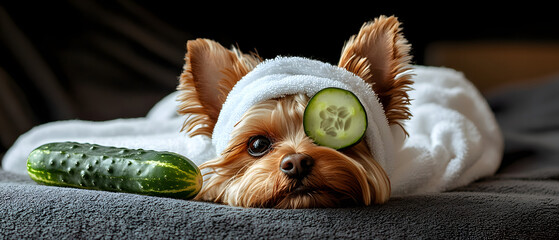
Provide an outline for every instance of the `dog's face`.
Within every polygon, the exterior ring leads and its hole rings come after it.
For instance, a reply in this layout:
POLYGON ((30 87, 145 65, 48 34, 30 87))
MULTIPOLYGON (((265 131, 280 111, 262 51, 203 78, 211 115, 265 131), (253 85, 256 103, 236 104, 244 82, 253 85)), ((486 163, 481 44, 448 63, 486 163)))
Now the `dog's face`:
MULTIPOLYGON (((303 126, 303 114, 309 99, 306 95, 296 94, 277 99, 266 100, 255 105, 247 111, 235 126, 228 146, 218 157, 203 164, 200 168, 209 170, 210 176, 205 179, 204 186, 197 199, 219 202, 237 206, 250 207, 299 208, 362 205, 385 202, 390 197, 390 182, 385 172, 373 158, 364 139, 352 147, 340 150, 316 145, 305 133, 303 126)), ((343 50, 339 65, 356 74, 371 84, 383 106, 389 123, 401 125, 400 121, 410 116, 407 106, 409 100, 406 91, 411 83, 409 75, 403 73, 408 70, 409 46, 401 35, 398 21, 394 18, 380 17, 373 22, 365 24, 358 35, 349 40, 343 50)), ((229 51, 211 40, 199 39, 188 42, 185 69, 178 89, 183 92, 178 100, 182 102, 179 113, 191 115, 186 122, 183 129, 193 135, 211 135, 222 105, 233 85, 261 61, 257 56, 244 54, 235 49, 229 51)))
POLYGON ((249 110, 235 128, 232 134, 232 139, 224 153, 218 158, 203 165, 214 170, 214 174, 205 184, 199 199, 218 201, 233 205, 251 207, 302 208, 313 207, 330 207, 357 203, 368 204, 372 201, 383 202, 388 198, 390 190, 388 179, 385 173, 372 158, 364 142, 342 152, 326 147, 317 146, 304 132, 302 118, 309 97, 301 94, 265 101, 256 105, 249 110))

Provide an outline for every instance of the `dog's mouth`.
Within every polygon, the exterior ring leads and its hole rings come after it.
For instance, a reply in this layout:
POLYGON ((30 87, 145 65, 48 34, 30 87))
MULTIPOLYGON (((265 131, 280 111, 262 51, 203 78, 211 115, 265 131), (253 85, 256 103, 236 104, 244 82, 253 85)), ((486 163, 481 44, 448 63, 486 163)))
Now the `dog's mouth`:
POLYGON ((304 184, 300 182, 296 182, 291 188, 287 189, 281 194, 276 198, 276 202, 271 205, 276 208, 304 208, 327 207, 332 207, 339 206, 342 200, 348 197, 341 196, 340 193, 336 193, 334 190, 329 188, 325 186, 309 186, 304 184))
POLYGON ((290 191, 287 196, 290 197, 303 196, 308 195, 319 194, 319 192, 323 191, 326 189, 321 189, 313 188, 301 185, 290 191))
POLYGON ((284 191, 283 195, 288 196, 297 196, 313 194, 317 194, 320 192, 328 190, 325 186, 319 186, 313 183, 311 179, 309 178, 303 178, 305 179, 300 179, 291 181, 290 185, 287 185, 290 187, 285 188, 284 191))
POLYGON ((302 186, 292 190, 288 193, 279 201, 275 204, 274 208, 285 208, 289 209, 302 208, 318 208, 339 207, 346 206, 355 205, 356 203, 346 196, 337 193, 330 189, 316 188, 311 188, 302 186))

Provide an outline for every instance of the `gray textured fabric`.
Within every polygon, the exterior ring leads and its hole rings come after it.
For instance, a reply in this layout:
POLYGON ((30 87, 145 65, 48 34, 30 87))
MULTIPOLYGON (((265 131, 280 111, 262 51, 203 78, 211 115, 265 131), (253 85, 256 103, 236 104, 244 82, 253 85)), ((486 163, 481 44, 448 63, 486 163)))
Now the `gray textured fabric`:
POLYGON ((208 238, 305 238, 414 238, 418 237, 439 238, 531 238, 544 239, 559 237, 559 184, 553 180, 530 180, 490 179, 479 182, 452 192, 393 199, 384 205, 367 207, 328 209, 279 210, 273 209, 246 209, 209 203, 118 193, 36 185, 28 177, 0 171, 0 239, 43 238, 53 239, 66 238, 74 239, 79 238, 93 239, 100 238, 129 239, 208 238))

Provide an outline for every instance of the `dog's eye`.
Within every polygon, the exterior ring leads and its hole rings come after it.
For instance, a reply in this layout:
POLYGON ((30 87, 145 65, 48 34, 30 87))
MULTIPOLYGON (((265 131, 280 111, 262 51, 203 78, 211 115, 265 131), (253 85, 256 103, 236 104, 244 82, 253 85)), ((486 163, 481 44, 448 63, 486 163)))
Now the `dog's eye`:
POLYGON ((272 144, 271 140, 267 137, 262 135, 257 135, 259 136, 254 136, 249 139, 248 146, 248 152, 251 156, 256 157, 260 157, 264 155, 270 151, 272 144))

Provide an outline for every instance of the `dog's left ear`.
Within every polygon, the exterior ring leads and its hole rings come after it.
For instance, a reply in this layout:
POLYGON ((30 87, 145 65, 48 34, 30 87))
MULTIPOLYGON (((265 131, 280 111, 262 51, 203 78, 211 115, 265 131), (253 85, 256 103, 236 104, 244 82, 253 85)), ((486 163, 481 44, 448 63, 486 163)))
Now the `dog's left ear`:
POLYGON ((396 17, 391 17, 381 16, 373 21, 364 24, 357 35, 352 36, 343 48, 341 57, 339 62, 339 66, 345 68, 359 76, 371 85, 383 105, 389 124, 396 124, 403 128, 401 121, 410 118, 411 114, 408 107, 409 103, 409 98, 407 92, 412 84, 411 77, 409 73, 411 56, 409 55, 410 47, 406 40, 401 33, 400 24, 396 17))
POLYGON ((239 80, 256 66, 262 60, 255 54, 243 54, 235 48, 228 50, 218 43, 207 39, 196 39, 187 42, 187 52, 185 58, 184 70, 180 77, 180 82, 177 89, 181 92, 177 100, 180 102, 178 113, 182 115, 190 115, 185 122, 181 131, 186 131, 191 136, 202 135, 211 136, 222 106, 232 88, 239 80))

